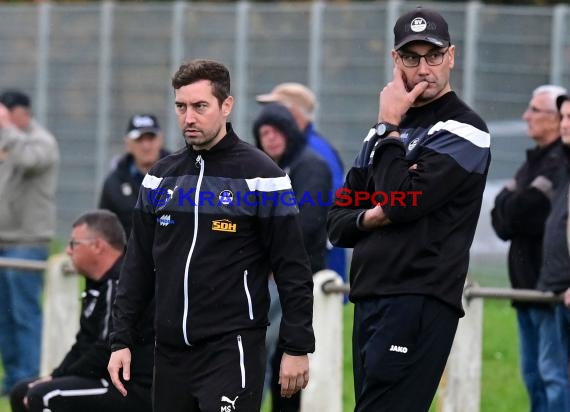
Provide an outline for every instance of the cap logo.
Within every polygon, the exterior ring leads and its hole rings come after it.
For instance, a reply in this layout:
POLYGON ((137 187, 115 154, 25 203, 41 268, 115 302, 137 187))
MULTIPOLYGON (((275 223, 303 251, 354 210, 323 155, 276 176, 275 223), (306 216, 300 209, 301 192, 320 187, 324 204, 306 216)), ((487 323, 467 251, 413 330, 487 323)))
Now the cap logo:
POLYGON ((412 31, 417 33, 419 32, 423 32, 427 27, 427 23, 425 19, 421 17, 417 17, 412 20, 412 21, 410 25, 412 31))
POLYGON ((154 123, 153 119, 147 116, 135 116, 132 121, 134 127, 138 128, 153 127, 154 127, 154 123))

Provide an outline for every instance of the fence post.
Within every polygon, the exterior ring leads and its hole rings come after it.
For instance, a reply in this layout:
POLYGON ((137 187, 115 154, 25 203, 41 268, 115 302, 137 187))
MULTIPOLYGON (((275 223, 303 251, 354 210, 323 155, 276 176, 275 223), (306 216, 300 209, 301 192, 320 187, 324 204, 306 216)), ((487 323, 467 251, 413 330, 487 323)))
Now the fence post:
POLYGON ((80 277, 69 272, 70 264, 68 257, 63 253, 49 257, 46 271, 43 313, 42 348, 40 372, 41 376, 49 375, 52 371, 58 365, 74 343, 79 326, 80 301, 79 296, 80 277))
POLYGON ((322 411, 333 412, 342 412, 343 357, 342 330, 343 294, 339 293, 324 294, 322 285, 331 281, 339 285, 343 284, 342 278, 335 272, 330 270, 323 270, 316 273, 313 278, 314 282, 314 312, 313 325, 316 341, 316 348, 315 353, 309 355, 310 365, 310 377, 308 387, 302 392, 301 401, 301 411, 306 412, 322 411))
POLYGON ((478 298, 467 301, 463 298, 463 304, 465 311, 465 317, 460 319, 454 341, 448 361, 438 389, 437 412, 479 412, 480 408, 481 389, 482 351, 483 300, 478 298))

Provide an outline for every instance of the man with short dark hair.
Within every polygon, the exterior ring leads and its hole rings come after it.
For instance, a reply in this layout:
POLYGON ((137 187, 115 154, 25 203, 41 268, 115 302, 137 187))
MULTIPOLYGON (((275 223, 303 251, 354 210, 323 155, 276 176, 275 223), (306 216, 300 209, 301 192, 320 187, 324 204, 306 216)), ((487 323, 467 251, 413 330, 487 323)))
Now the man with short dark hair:
POLYGON ((145 176, 133 216, 133 226, 113 314, 116 328, 111 336, 112 352, 108 367, 114 385, 126 396, 127 390, 119 377, 129 381, 132 343, 130 338, 132 329, 148 301, 156 294, 156 340, 153 406, 155 412, 187 412, 258 411, 261 406, 265 359, 265 336, 269 298, 267 289, 268 275, 273 272, 279 289, 283 312, 279 345, 284 350, 280 371, 281 396, 290 397, 307 385, 309 377, 308 353, 314 351, 314 335, 312 327, 312 276, 300 229, 297 207, 278 201, 292 190, 289 178, 265 153, 239 139, 228 122, 234 101, 230 93, 230 76, 227 67, 215 61, 200 59, 181 65, 172 79, 177 119, 186 143, 186 149, 160 160, 145 176))
MULTIPOLYGON (((30 97, 18 90, 7 90, 0 95, 0 198, 0 257, 39 260, 46 260, 48 256, 48 246, 55 232, 56 216, 55 196, 59 155, 56 139, 32 117, 30 97)), ((43 275, 41 271, 29 271, 13 268, 0 268, 0 350, 5 374, 4 383, 0 393, 7 393, 15 383, 22 379, 35 377, 39 374, 42 328, 41 296, 43 287, 43 275)))
POLYGON ((124 231, 116 215, 106 210, 95 210, 83 214, 74 222, 67 251, 76 270, 86 278, 79 332, 76 337, 76 341, 59 366, 48 376, 38 379, 24 380, 14 387, 10 399, 13 412, 140 412, 151 411, 151 392, 154 340, 153 327, 153 311, 150 307, 141 318, 133 334, 134 350, 137 355, 132 366, 132 380, 126 384, 129 389, 129 396, 125 399, 110 383, 106 368, 110 352, 107 336, 112 329, 111 308, 116 292, 126 240, 124 231))
POLYGON ((99 203, 99 207, 114 212, 119 218, 127 236, 130 236, 132 213, 135 206, 144 176, 157 161, 169 153, 163 149, 164 138, 156 116, 151 114, 135 114, 129 120, 124 140, 126 152, 119 160, 116 166, 106 178, 104 184, 99 203))
POLYGON ((469 260, 469 252, 479 215, 490 159, 490 137, 484 121, 451 90, 450 77, 455 61, 455 46, 450 42, 447 21, 435 11, 419 7, 399 17, 394 27, 393 78, 380 92, 378 122, 368 133, 360 153, 346 179, 344 205, 334 204, 329 213, 328 230, 332 243, 344 247, 354 247, 351 269, 350 300, 355 303, 353 341, 356 412, 428 412, 451 348, 459 318, 464 314, 461 301, 469 260), (372 194, 382 192, 393 200, 381 204, 372 194))

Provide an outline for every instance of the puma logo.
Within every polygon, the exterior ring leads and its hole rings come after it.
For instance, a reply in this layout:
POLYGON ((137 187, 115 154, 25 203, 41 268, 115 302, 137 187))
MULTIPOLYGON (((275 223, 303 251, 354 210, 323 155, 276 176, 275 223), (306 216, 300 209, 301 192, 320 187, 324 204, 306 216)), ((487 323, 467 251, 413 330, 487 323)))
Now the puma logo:
POLYGON ((232 410, 236 410, 235 403, 239 397, 240 396, 236 396, 236 397, 233 401, 229 398, 225 396, 222 396, 221 398, 221 402, 224 402, 229 404, 232 406, 224 405, 221 406, 221 412, 231 412, 232 410))

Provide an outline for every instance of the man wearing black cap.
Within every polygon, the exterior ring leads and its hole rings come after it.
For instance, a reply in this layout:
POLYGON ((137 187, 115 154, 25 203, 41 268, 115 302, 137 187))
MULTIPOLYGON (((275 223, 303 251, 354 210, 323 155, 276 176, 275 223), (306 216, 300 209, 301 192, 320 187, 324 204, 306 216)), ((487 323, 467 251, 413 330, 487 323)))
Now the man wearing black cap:
MULTIPOLYGON (((30 98, 18 90, 9 90, 0 94, 0 198, 0 257, 40 260, 47 259, 49 243, 55 233, 55 194, 59 154, 55 138, 32 118, 30 98)), ((0 268, 0 350, 5 373, 4 384, 0 392, 7 392, 20 379, 36 377, 39 373, 42 325, 41 297, 43 282, 42 271, 25 271, 13 268, 0 268)))
POLYGON ((124 138, 126 153, 118 162, 116 167, 105 180, 99 203, 99 208, 110 210, 118 216, 128 237, 131 230, 131 214, 135 206, 144 176, 155 162, 168 154, 163 148, 163 136, 156 116, 149 114, 136 114, 129 119, 126 134, 124 138))
POLYGON ((344 194, 350 194, 352 202, 333 203, 328 219, 329 238, 336 246, 353 247, 350 300, 355 303, 353 349, 356 403, 355 412, 428 411, 451 348, 459 317, 463 316, 461 297, 468 266, 469 252, 478 218, 490 160, 490 137, 484 121, 453 92, 450 85, 450 74, 455 62, 455 46, 451 44, 447 23, 440 14, 432 10, 418 8, 401 16, 394 26, 393 79, 380 92, 378 122, 366 136, 361 152, 347 176, 344 194), (386 202, 372 195, 382 191, 390 200, 386 202))

